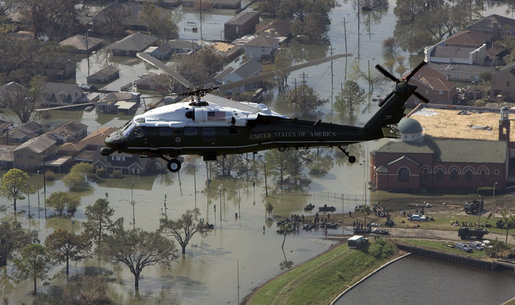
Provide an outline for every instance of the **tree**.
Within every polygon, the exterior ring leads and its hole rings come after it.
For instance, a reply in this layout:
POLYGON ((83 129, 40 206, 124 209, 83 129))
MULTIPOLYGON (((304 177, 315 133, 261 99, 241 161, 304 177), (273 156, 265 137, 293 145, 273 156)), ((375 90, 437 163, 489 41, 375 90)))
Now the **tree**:
POLYGON ((329 101, 326 99, 320 99, 319 95, 315 92, 313 88, 308 86, 304 84, 302 84, 280 96, 278 100, 278 104, 285 106, 288 111, 292 111, 301 116, 307 116, 311 115, 317 111, 321 106, 329 101))
POLYGON ((79 197, 75 195, 68 192, 56 192, 51 194, 47 201, 48 206, 54 208, 59 214, 59 216, 62 216, 64 210, 73 217, 74 214, 77 208, 80 204, 80 200, 79 197))
POLYGON ((119 263, 127 267, 134 276, 134 281, 136 294, 139 294, 139 279, 144 268, 153 265, 159 264, 165 267, 170 267, 171 263, 178 257, 174 242, 169 240, 158 231, 154 232, 147 232, 140 229, 126 230, 121 228, 113 231, 113 235, 106 238, 106 242, 102 250, 104 254, 111 258, 114 263, 119 263))
POLYGON ((0 91, 0 96, 2 107, 11 109, 16 114, 22 123, 27 123, 38 104, 40 90, 42 83, 42 77, 36 76, 31 80, 31 88, 30 90, 16 82, 12 82, 6 89, 0 91))
POLYGON ((79 26, 79 22, 77 18, 77 11, 74 7, 80 2, 76 0, 60 1, 46 0, 8 0, 5 2, 12 4, 15 9, 17 10, 27 23, 31 24, 34 34, 34 39, 37 39, 42 34, 46 35, 52 39, 60 40, 72 33, 75 33, 79 26))
POLYGON ((23 228, 20 222, 6 217, 1 220, 0 225, 0 267, 4 267, 7 263, 7 259, 11 258, 14 252, 22 249, 26 245, 36 241, 37 239, 37 232, 35 231, 30 232, 24 229, 23 228))
POLYGON ((364 102, 365 90, 360 87, 358 83, 352 80, 347 80, 344 85, 339 94, 335 99, 335 110, 342 115, 347 114, 352 117, 355 115, 356 106, 358 106, 364 102))
POLYGON ((112 222, 111 218, 114 214, 114 209, 109 207, 109 201, 101 198, 96 200, 94 204, 86 207, 85 212, 87 219, 83 224, 84 228, 86 234, 91 238, 99 245, 102 240, 107 236, 107 232, 113 228, 118 226, 123 222, 123 218, 119 218, 116 222, 112 222))
POLYGON ((197 233, 202 234, 207 234, 211 229, 204 223, 203 219, 199 219, 200 214, 200 210, 196 208, 192 210, 187 210, 180 218, 176 220, 172 220, 165 217, 160 219, 160 230, 171 235, 177 240, 182 249, 182 253, 184 256, 186 247, 189 243, 192 237, 197 233))
POLYGON ((500 212, 500 213, 502 217, 503 226, 507 227, 506 228, 506 236, 505 245, 508 245, 508 240, 509 232, 510 228, 511 228, 515 227, 515 215, 511 214, 509 214, 509 212, 507 208, 503 208, 500 212))
POLYGON ((16 204, 18 199, 22 199, 24 198, 23 194, 29 179, 29 175, 20 169, 15 168, 9 170, 2 178, 0 185, 0 194, 10 200, 13 200, 14 211, 16 214, 16 204))
POLYGON ((166 39, 173 39, 178 38, 178 29, 177 25, 173 22, 171 14, 167 11, 151 3, 145 2, 143 8, 140 19, 146 24, 149 31, 153 34, 161 38, 166 39))
POLYGON ((203 85, 212 80, 213 74, 221 70, 224 64, 224 58, 212 47, 204 47, 192 55, 179 56, 178 63, 175 68, 184 77, 194 84, 203 85))
POLYGON ((330 25, 329 13, 338 3, 334 0, 322 0, 318 1, 304 0, 286 0, 282 1, 272 0, 265 0, 258 5, 258 10, 262 13, 267 13, 280 17, 285 20, 289 20, 293 36, 303 37, 303 39, 312 43, 327 43, 328 39, 327 33, 330 25))
POLYGON ((274 150, 270 150, 265 153, 265 158, 266 166, 270 175, 275 178, 275 184, 279 187, 282 192, 284 189, 297 190, 301 190, 311 182, 305 175, 304 170, 306 166, 306 152, 302 152, 297 150, 288 150, 284 151, 274 150))
POLYGON ((38 244, 29 244, 23 248, 20 256, 14 259, 16 274, 19 279, 25 280, 31 278, 33 281, 34 286, 33 293, 35 296, 37 293, 37 279, 44 280, 51 268, 51 261, 45 249, 42 245, 38 244))
POLYGON ((66 274, 69 275, 69 261, 71 260, 77 262, 87 258, 88 254, 91 249, 91 242, 85 234, 81 235, 77 235, 71 232, 70 232, 59 229, 49 235, 45 240, 45 246, 51 258, 52 258, 58 263, 66 262, 66 274))
POLYGON ((83 191, 89 189, 89 184, 86 179, 87 175, 93 172, 94 169, 92 165, 84 162, 80 162, 82 163, 75 164, 71 169, 69 174, 62 179, 65 185, 69 187, 73 191, 83 191))

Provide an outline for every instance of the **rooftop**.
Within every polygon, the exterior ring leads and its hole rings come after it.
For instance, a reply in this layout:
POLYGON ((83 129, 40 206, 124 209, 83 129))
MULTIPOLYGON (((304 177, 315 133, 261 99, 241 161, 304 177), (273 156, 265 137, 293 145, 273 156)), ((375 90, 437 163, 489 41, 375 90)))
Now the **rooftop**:
MULTIPOLYGON (((414 109, 408 116, 418 121, 422 126, 425 134, 437 138, 469 139, 478 140, 486 140, 497 141, 499 134, 499 128, 500 110, 492 108, 463 107, 437 107, 433 105, 421 105, 414 109)), ((515 128, 511 128, 510 134, 510 138, 515 140, 515 128)), ((515 117, 513 113, 511 117, 515 117)))

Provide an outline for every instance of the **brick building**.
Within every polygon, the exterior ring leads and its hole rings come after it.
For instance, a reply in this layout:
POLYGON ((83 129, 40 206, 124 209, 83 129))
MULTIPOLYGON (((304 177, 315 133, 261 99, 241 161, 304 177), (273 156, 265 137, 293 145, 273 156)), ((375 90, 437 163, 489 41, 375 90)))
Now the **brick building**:
POLYGON ((399 124, 402 139, 389 141, 370 154, 370 181, 377 190, 404 192, 438 191, 458 193, 475 192, 481 187, 494 187, 504 189, 508 183, 515 181, 515 161, 515 152, 515 146, 510 140, 511 132, 508 107, 504 107, 500 110, 471 108, 465 109, 451 109, 426 105, 413 111, 410 117, 402 120, 399 124))

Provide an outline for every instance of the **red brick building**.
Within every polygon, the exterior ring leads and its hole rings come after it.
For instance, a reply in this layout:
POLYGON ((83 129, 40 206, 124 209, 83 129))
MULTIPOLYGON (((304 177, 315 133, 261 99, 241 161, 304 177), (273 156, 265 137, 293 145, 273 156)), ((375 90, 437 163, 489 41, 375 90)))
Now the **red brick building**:
MULTIPOLYGON (((422 126, 418 121, 411 118, 404 118, 399 124, 401 139, 388 142, 370 154, 370 180, 376 189, 389 191, 404 192, 438 191, 455 193, 476 192, 479 187, 495 187, 499 189, 504 189, 510 178, 510 148, 510 122, 508 117, 509 109, 502 108, 495 139, 481 139, 467 138, 462 134, 461 138, 454 134, 452 128, 449 129, 447 138, 424 134, 422 126)), ((487 126, 470 126, 471 130, 480 129, 491 134, 494 128, 487 126)), ((460 120, 449 121, 450 125, 460 120)), ((438 126, 445 130, 446 126, 438 126)), ((431 132, 431 126, 426 124, 431 132)))

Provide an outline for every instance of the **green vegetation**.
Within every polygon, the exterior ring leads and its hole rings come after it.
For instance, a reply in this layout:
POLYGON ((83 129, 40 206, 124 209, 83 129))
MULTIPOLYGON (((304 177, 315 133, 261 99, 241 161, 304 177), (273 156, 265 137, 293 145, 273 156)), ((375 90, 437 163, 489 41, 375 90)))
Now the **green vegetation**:
POLYGON ((391 242, 384 240, 372 242, 367 252, 349 249, 346 244, 339 245, 312 260, 297 267, 285 273, 270 281, 256 291, 245 304, 329 304, 338 294, 393 257, 396 252, 396 248, 391 242), (377 259, 373 256, 382 257, 382 259, 377 259))

